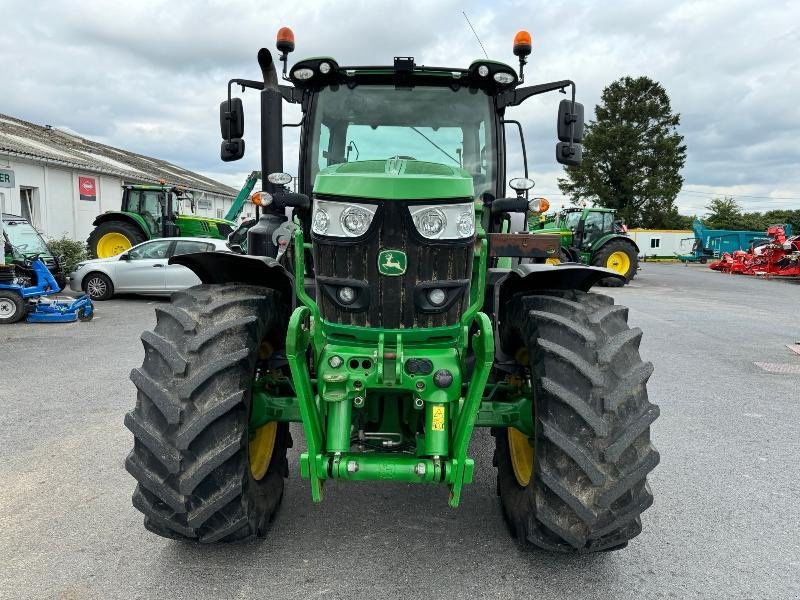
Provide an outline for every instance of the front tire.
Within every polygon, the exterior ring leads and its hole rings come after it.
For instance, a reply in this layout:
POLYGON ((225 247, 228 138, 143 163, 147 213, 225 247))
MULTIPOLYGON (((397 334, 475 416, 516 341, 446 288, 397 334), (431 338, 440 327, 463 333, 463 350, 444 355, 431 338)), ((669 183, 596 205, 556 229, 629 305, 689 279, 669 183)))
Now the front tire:
POLYGON ((285 317, 278 294, 270 289, 240 285, 202 285, 174 294, 170 305, 156 307, 157 321, 155 330, 141 335, 146 354, 142 367, 132 371, 131 378, 138 390, 136 408, 125 416, 125 426, 134 433, 134 447, 126 461, 126 469, 138 480, 132 504, 145 515, 145 528, 164 537, 196 540, 205 543, 235 541, 264 536, 281 500, 288 469, 286 452, 291 443, 287 423, 268 423, 251 434, 249 427, 252 385, 256 368, 263 364, 266 348, 282 349, 285 336, 285 317))
POLYGON ((0 324, 10 324, 18 322, 26 316, 27 312, 27 302, 16 292, 8 290, 0 290, 0 324))
POLYGON ((598 284, 606 287, 621 287, 630 282, 635 276, 638 270, 638 256, 634 245, 624 239, 617 238, 611 240, 601 247, 593 257, 591 261, 592 265, 610 269, 625 277, 624 281, 614 278, 604 278, 598 284))
POLYGON ((112 299, 114 292, 114 288, 113 283, 109 277, 102 273, 95 272, 87 274, 82 283, 82 287, 85 293, 94 301, 102 301, 112 299))
POLYGON ((646 382, 652 372, 652 365, 641 360, 638 349, 642 331, 627 326, 627 309, 613 304, 610 297, 576 291, 543 291, 534 295, 514 297, 505 320, 508 324, 501 332, 504 348, 521 357, 528 352, 530 381, 533 389, 535 434, 525 449, 526 436, 514 429, 496 429, 495 463, 498 469, 498 491, 503 512, 515 537, 541 549, 559 552, 583 553, 622 548, 641 531, 640 515, 654 501, 645 476, 659 463, 659 455, 650 442, 650 426, 660 413, 658 407, 647 400, 646 382))

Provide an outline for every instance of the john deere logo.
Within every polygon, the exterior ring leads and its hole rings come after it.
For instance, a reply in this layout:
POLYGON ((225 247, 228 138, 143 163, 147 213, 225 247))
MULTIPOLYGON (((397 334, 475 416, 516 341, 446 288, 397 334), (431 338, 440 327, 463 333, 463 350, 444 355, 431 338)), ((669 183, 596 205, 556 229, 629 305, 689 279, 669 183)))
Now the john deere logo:
POLYGON ((383 250, 378 255, 378 269, 380 274, 387 276, 398 276, 406 273, 407 261, 406 254, 402 251, 398 250, 383 250))

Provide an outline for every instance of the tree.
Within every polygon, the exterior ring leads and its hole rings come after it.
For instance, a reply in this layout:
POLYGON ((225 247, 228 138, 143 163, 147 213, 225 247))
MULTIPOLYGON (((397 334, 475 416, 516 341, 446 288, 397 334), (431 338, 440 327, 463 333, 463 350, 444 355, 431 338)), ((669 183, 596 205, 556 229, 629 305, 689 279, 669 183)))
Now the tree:
POLYGON ((686 146, 682 144, 683 136, 677 133, 681 115, 672 113, 670 101, 665 89, 657 82, 643 76, 638 78, 624 77, 614 82, 603 90, 601 104, 595 107, 595 119, 586 125, 583 146, 583 164, 578 167, 565 167, 566 178, 559 178, 559 188, 575 203, 587 200, 604 207, 615 208, 629 226, 664 227, 678 215, 673 204, 683 184, 683 177, 679 174, 686 160, 686 146))
POLYGON ((731 197, 725 197, 723 198, 713 198, 705 208, 709 214, 704 220, 706 226, 711 229, 736 230, 743 229, 744 219, 741 210, 741 206, 731 197))

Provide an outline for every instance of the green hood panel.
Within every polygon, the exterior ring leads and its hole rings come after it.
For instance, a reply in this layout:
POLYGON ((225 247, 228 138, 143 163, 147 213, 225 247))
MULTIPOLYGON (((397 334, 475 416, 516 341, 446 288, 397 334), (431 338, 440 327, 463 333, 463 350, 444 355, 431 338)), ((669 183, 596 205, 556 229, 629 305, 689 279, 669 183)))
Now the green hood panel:
POLYGON ((359 161, 339 164, 328 167, 318 173, 314 187, 314 194, 330 195, 388 200, 431 200, 449 198, 472 198, 474 194, 473 180, 469 173, 460 168, 429 162, 401 159, 359 161))

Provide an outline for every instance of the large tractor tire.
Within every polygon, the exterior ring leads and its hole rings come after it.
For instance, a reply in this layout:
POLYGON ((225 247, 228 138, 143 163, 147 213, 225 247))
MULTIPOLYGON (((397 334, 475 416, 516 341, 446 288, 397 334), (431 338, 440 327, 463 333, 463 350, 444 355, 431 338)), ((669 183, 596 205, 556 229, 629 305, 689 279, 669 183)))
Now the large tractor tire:
POLYGON ((90 254, 98 258, 108 258, 122 253, 134 246, 147 240, 145 234, 136 226, 125 221, 109 221, 100 224, 91 232, 87 240, 87 244, 90 254))
POLYGON ((134 447, 124 465, 137 481, 132 504, 144 514, 144 527, 163 537, 195 540, 205 543, 237 541, 253 537, 264 537, 280 503, 288 470, 286 453, 291 441, 287 423, 270 422, 251 433, 249 429, 252 381, 257 370, 268 366, 267 359, 285 345, 286 321, 279 294, 266 288, 240 285, 201 285, 173 295, 171 304, 156 308, 157 322, 155 330, 141 335, 146 354, 142 367, 132 370, 131 378, 138 390, 136 408, 125 416, 125 425, 134 435, 134 447))
POLYGON ((514 428, 493 430, 496 437, 495 463, 498 469, 498 488, 502 509, 514 536, 534 547, 556 552, 585 553, 622 548, 641 531, 640 514, 654 502, 645 476, 659 463, 659 455, 650 442, 650 426, 659 414, 659 408, 648 401, 646 383, 652 372, 652 365, 641 360, 638 349, 642 331, 627 326, 627 309, 613 304, 610 297, 576 291, 544 291, 513 299, 501 333, 503 346, 528 364, 533 393, 535 434, 530 438, 514 428))
POLYGON ((633 244, 622 239, 612 239, 600 248, 592 257, 591 261, 592 265, 610 269, 625 277, 625 282, 615 278, 607 278, 600 281, 598 285, 609 287, 620 287, 631 281, 636 275, 638 268, 638 256, 635 248, 633 244))

